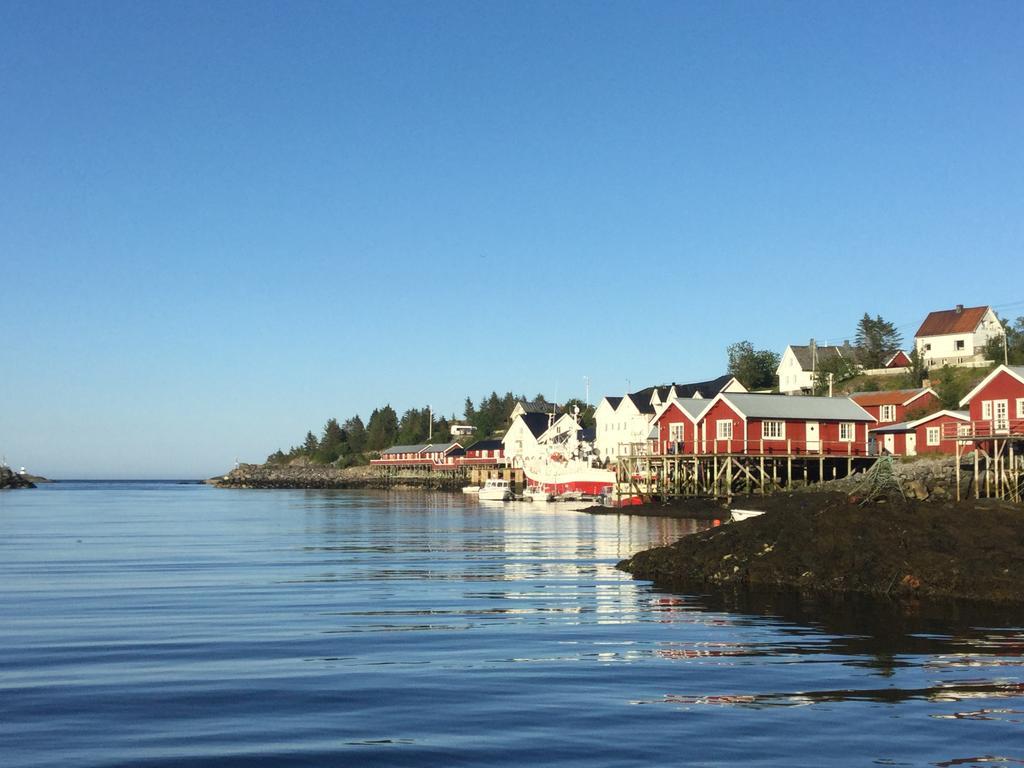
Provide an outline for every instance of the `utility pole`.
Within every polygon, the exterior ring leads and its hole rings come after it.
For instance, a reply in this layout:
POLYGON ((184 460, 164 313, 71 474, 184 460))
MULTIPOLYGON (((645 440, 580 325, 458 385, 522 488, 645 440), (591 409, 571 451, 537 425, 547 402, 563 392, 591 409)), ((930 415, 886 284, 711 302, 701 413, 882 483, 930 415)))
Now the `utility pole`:
POLYGON ((591 380, 589 376, 584 376, 583 379, 585 386, 585 402, 588 409, 590 405, 590 388, 591 380))
POLYGON ((432 411, 431 406, 428 405, 428 443, 432 441, 432 428, 433 424, 432 411))

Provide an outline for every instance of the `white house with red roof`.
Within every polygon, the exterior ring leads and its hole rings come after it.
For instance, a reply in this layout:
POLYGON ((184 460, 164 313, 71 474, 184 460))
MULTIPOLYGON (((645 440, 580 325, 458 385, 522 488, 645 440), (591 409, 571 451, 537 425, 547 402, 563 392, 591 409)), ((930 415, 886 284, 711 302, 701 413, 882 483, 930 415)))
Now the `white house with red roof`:
POLYGON ((926 367, 939 367, 943 365, 967 365, 984 362, 984 348, 991 339, 1004 337, 1005 332, 994 311, 989 306, 969 307, 958 305, 953 309, 930 312, 915 335, 915 349, 926 367))

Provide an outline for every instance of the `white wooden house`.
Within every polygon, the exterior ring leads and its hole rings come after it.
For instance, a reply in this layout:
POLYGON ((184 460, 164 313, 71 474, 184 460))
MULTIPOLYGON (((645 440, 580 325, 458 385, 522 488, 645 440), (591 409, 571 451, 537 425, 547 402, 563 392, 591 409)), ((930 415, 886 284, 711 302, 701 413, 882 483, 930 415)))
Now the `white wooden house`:
POLYGON ((984 349, 989 340, 1003 337, 1005 332, 994 311, 989 306, 967 307, 958 304, 954 309, 937 311, 929 313, 915 335, 915 345, 918 355, 927 367, 939 367, 946 364, 955 366, 981 364, 985 362, 984 349))
POLYGON ((855 349, 847 342, 840 346, 814 345, 789 345, 781 356, 780 363, 776 371, 779 381, 779 393, 788 395, 809 394, 813 392, 815 371, 822 362, 829 361, 838 356, 856 365, 855 349))

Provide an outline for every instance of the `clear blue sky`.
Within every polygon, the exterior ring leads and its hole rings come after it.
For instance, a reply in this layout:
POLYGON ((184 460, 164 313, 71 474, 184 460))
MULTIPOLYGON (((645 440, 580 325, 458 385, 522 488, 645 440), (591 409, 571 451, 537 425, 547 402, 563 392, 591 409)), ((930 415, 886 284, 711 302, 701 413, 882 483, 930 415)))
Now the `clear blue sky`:
POLYGON ((1024 176, 1024 3, 760 3, 24 2, 0 3, 0 298, 0 450, 10 463, 55 476, 206 476, 299 442, 307 429, 389 402, 398 410, 428 404, 448 414, 493 389, 574 397, 590 375, 593 398, 659 382, 695 380, 722 373, 727 344, 745 338, 762 347, 850 338, 864 311, 895 321, 909 339, 927 310, 992 303, 1005 314, 1023 314, 1024 176))

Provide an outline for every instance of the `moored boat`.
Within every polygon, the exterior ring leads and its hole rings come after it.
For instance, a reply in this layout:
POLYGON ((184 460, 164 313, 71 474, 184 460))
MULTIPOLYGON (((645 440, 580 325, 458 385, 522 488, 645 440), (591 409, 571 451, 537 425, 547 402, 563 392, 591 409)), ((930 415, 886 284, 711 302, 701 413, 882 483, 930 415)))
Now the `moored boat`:
POLYGON ((524 473, 530 487, 536 487, 553 496, 563 496, 567 494, 581 494, 598 497, 606 487, 615 483, 615 473, 610 470, 591 466, 589 462, 576 459, 566 459, 557 453, 545 459, 531 460, 526 461, 523 466, 524 473))
POLYGON ((479 491, 479 498, 482 500, 507 501, 513 498, 511 482, 507 480, 495 479, 488 479, 479 491))

